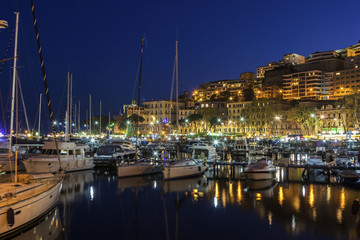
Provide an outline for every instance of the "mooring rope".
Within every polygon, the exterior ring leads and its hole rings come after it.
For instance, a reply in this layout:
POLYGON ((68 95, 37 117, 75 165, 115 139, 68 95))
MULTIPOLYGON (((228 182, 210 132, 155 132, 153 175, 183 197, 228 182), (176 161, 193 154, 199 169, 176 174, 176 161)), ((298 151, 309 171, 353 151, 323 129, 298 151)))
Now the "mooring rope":
POLYGON ((33 0, 29 0, 31 1, 33 19, 34 21, 34 25, 36 36, 37 43, 38 47, 38 51, 40 59, 44 85, 47 99, 47 103, 50 114, 52 129, 54 135, 55 145, 56 147, 59 164, 59 171, 61 171, 62 170, 61 165, 60 156, 59 152, 57 139, 55 126, 53 116, 53 112, 51 106, 51 102, 49 90, 47 83, 47 78, 44 65, 44 60, 42 54, 42 50, 39 37, 39 32, 38 32, 36 16, 34 6, 33 0))

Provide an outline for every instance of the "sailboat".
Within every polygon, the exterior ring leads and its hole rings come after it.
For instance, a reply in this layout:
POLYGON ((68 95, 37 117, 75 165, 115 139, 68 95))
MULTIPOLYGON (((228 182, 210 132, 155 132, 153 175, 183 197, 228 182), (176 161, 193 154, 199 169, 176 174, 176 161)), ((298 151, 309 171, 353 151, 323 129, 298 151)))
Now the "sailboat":
MULTIPOLYGON (((160 165, 156 165, 155 163, 143 160, 139 161, 138 159, 135 159, 135 161, 122 161, 117 163, 117 173, 118 177, 128 177, 145 175, 150 174, 160 173, 161 171, 161 167, 160 165)), ((140 102, 141 80, 141 71, 142 63, 143 47, 144 37, 142 37, 141 44, 140 68, 139 75, 138 97, 138 117, 140 114, 140 102)), ((136 138, 136 147, 138 143, 138 135, 136 138)))
MULTIPOLYGON (((170 163, 164 167, 162 171, 164 176, 164 180, 174 179, 187 177, 191 176, 202 175, 208 168, 206 164, 203 160, 205 159, 205 155, 202 157, 196 155, 196 150, 194 150, 193 159, 176 160, 170 163), (200 157, 202 159, 200 162, 200 157)), ((179 116, 178 114, 179 110, 178 105, 178 68, 177 70, 178 62, 178 41, 176 40, 175 62, 175 66, 174 71, 176 75, 176 118, 177 116, 176 123, 176 133, 178 133, 178 120, 179 116)), ((208 153, 211 151, 207 149, 208 153)), ((172 99, 172 92, 171 97, 172 99)), ((210 159, 213 160, 215 159, 210 159)))
MULTIPOLYGON (((0 183, 0 238, 8 237, 32 223, 50 211, 58 202, 62 183, 62 176, 55 176, 51 174, 36 174, 32 175, 28 174, 24 174, 18 175, 16 168, 17 164, 15 164, 15 173, 14 180, 0 183)), ((14 120, 14 91, 16 75, 17 44, 18 32, 19 13, 15 12, 16 16, 15 41, 14 58, 12 100, 11 105, 10 138, 11 140, 14 120)), ((12 154, 10 140, 9 154, 12 154)), ((17 152, 15 152, 15 161, 17 161, 17 152)), ((35 28, 37 29, 36 23, 35 28)))

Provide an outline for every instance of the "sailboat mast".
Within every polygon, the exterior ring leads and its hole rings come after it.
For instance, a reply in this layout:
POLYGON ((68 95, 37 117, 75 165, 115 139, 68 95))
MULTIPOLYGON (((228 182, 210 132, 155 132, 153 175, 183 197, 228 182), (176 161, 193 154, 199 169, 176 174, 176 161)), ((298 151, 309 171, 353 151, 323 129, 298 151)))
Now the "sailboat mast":
POLYGON ((78 110, 78 131, 80 132, 81 127, 80 124, 81 124, 80 117, 80 101, 79 99, 79 103, 78 107, 79 105, 78 110))
POLYGON ((100 123, 99 127, 100 125, 99 129, 100 135, 102 133, 101 130, 101 115, 102 113, 101 112, 102 108, 101 110, 102 106, 102 103, 100 99, 100 118, 99 123, 100 123))
POLYGON ((178 40, 176 40, 176 50, 175 57, 176 55, 175 63, 176 71, 175 69, 176 75, 176 133, 178 134, 179 117, 179 113, 178 92, 178 40))
POLYGON ((90 135, 92 130, 91 127, 91 94, 89 94, 89 118, 90 122, 89 123, 90 135))
POLYGON ((39 115, 38 128, 38 132, 39 136, 41 136, 40 132, 40 128, 41 116, 41 109, 42 97, 42 93, 40 93, 39 109, 39 115))
POLYGON ((10 135, 9 153, 11 153, 12 143, 13 129, 14 117, 14 113, 15 95, 15 91, 16 75, 16 71, 17 57, 17 52, 18 34, 18 30, 19 16, 19 12, 15 12, 16 16, 15 35, 15 40, 14 55, 13 74, 12 92, 11 101, 11 111, 10 128, 10 132, 9 137, 10 135))
POLYGON ((66 124, 65 127, 67 127, 65 133, 65 135, 68 135, 69 134, 68 129, 69 121, 68 121, 69 105, 70 88, 70 78, 69 74, 70 74, 68 71, 67 78, 67 106, 66 110, 65 123, 66 124))
POLYGON ((72 79, 72 75, 71 73, 70 82, 70 103, 69 107, 70 105, 69 112, 69 134, 72 134, 72 114, 73 116, 72 111, 72 86, 73 82, 72 79))
POLYGON ((141 81, 142 65, 143 48, 144 37, 142 35, 141 45, 141 49, 140 62, 139 77, 138 94, 138 109, 137 113, 138 113, 137 127, 136 140, 136 146, 138 139, 137 141, 139 131, 139 127, 140 111, 140 107, 141 103, 140 101, 141 85, 141 81))

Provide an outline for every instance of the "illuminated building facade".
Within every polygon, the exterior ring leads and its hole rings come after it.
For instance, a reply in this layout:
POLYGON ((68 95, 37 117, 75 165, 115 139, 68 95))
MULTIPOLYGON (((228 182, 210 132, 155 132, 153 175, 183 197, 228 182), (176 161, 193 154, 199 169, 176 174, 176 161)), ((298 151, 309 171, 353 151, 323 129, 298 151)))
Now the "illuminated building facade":
POLYGON ((283 57, 283 63, 285 64, 289 64, 293 65, 305 63, 305 56, 300 55, 295 53, 288 53, 290 54, 285 54, 283 57))
POLYGON ((360 69, 358 68, 353 68, 355 69, 350 69, 334 72, 333 79, 333 94, 336 99, 341 98, 347 95, 356 94, 360 93, 360 69))
POLYGON ((277 62, 274 62, 270 63, 265 66, 263 66, 257 67, 257 72, 256 77, 259 78, 264 78, 265 76, 266 71, 272 70, 282 65, 280 64, 282 63, 277 62))
POLYGON ((193 94, 193 99, 198 102, 202 102, 208 100, 224 99, 229 100, 231 101, 242 97, 242 92, 245 87, 246 87, 248 80, 246 79, 238 79, 236 80, 223 80, 210 82, 205 84, 201 84, 199 89, 195 90, 193 94))
POLYGON ((313 70, 315 71, 309 71, 297 73, 289 74, 283 76, 283 99, 288 100, 294 100, 292 99, 300 100, 304 99, 323 100, 332 99, 332 79, 333 73, 328 73, 321 71, 313 70))
MULTIPOLYGON (((145 120, 144 123, 148 124, 153 123, 159 123, 164 124, 168 123, 172 120, 176 120, 176 102, 167 100, 156 100, 152 101, 145 101, 142 103, 143 109, 144 107, 144 112, 143 116, 145 120)), ((184 107, 185 104, 183 102, 179 102, 179 109, 184 107)))

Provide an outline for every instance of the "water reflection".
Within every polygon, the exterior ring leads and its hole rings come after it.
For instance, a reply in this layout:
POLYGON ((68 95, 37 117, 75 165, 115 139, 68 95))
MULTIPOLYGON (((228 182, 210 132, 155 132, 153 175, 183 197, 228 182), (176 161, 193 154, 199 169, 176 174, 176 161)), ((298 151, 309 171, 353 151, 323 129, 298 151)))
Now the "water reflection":
POLYGON ((117 181, 118 190, 121 192, 125 191, 127 189, 134 189, 149 186, 149 187, 153 187, 155 189, 157 188, 158 184, 157 182, 163 177, 159 175, 154 174, 156 175, 139 176, 137 177, 119 178, 117 181))
POLYGON ((356 222, 359 217, 351 214, 353 200, 359 197, 358 191, 341 186, 330 181, 307 182, 303 180, 301 169, 294 169, 278 168, 278 182, 270 180, 262 181, 247 181, 241 177, 242 168, 238 168, 233 171, 228 167, 224 166, 206 173, 206 176, 168 181, 163 181, 161 175, 118 179, 110 174, 89 172, 70 175, 68 181, 64 181, 64 187, 61 199, 63 214, 63 224, 69 238, 76 236, 76 229, 70 229, 70 225, 80 221, 98 226, 98 230, 88 229, 86 234, 83 229, 78 231, 90 238, 101 238, 106 228, 108 238, 116 236, 120 238, 133 239, 168 239, 231 238, 241 233, 244 238, 260 239, 267 238, 281 238, 352 239, 356 239, 356 222), (234 221, 238 223, 235 228, 229 228, 234 221))
POLYGON ((56 207, 47 214, 44 218, 39 221, 37 225, 15 237, 13 239, 19 240, 40 239, 45 240, 60 239, 61 237, 61 231, 62 227, 58 208, 56 207))
POLYGON ((163 182, 163 189, 165 193, 170 192, 193 192, 197 194, 195 195, 201 194, 199 195, 203 195, 203 193, 207 191, 208 183, 207 185, 207 180, 206 176, 202 175, 204 176, 192 177, 194 178, 176 179, 172 180, 163 182))

